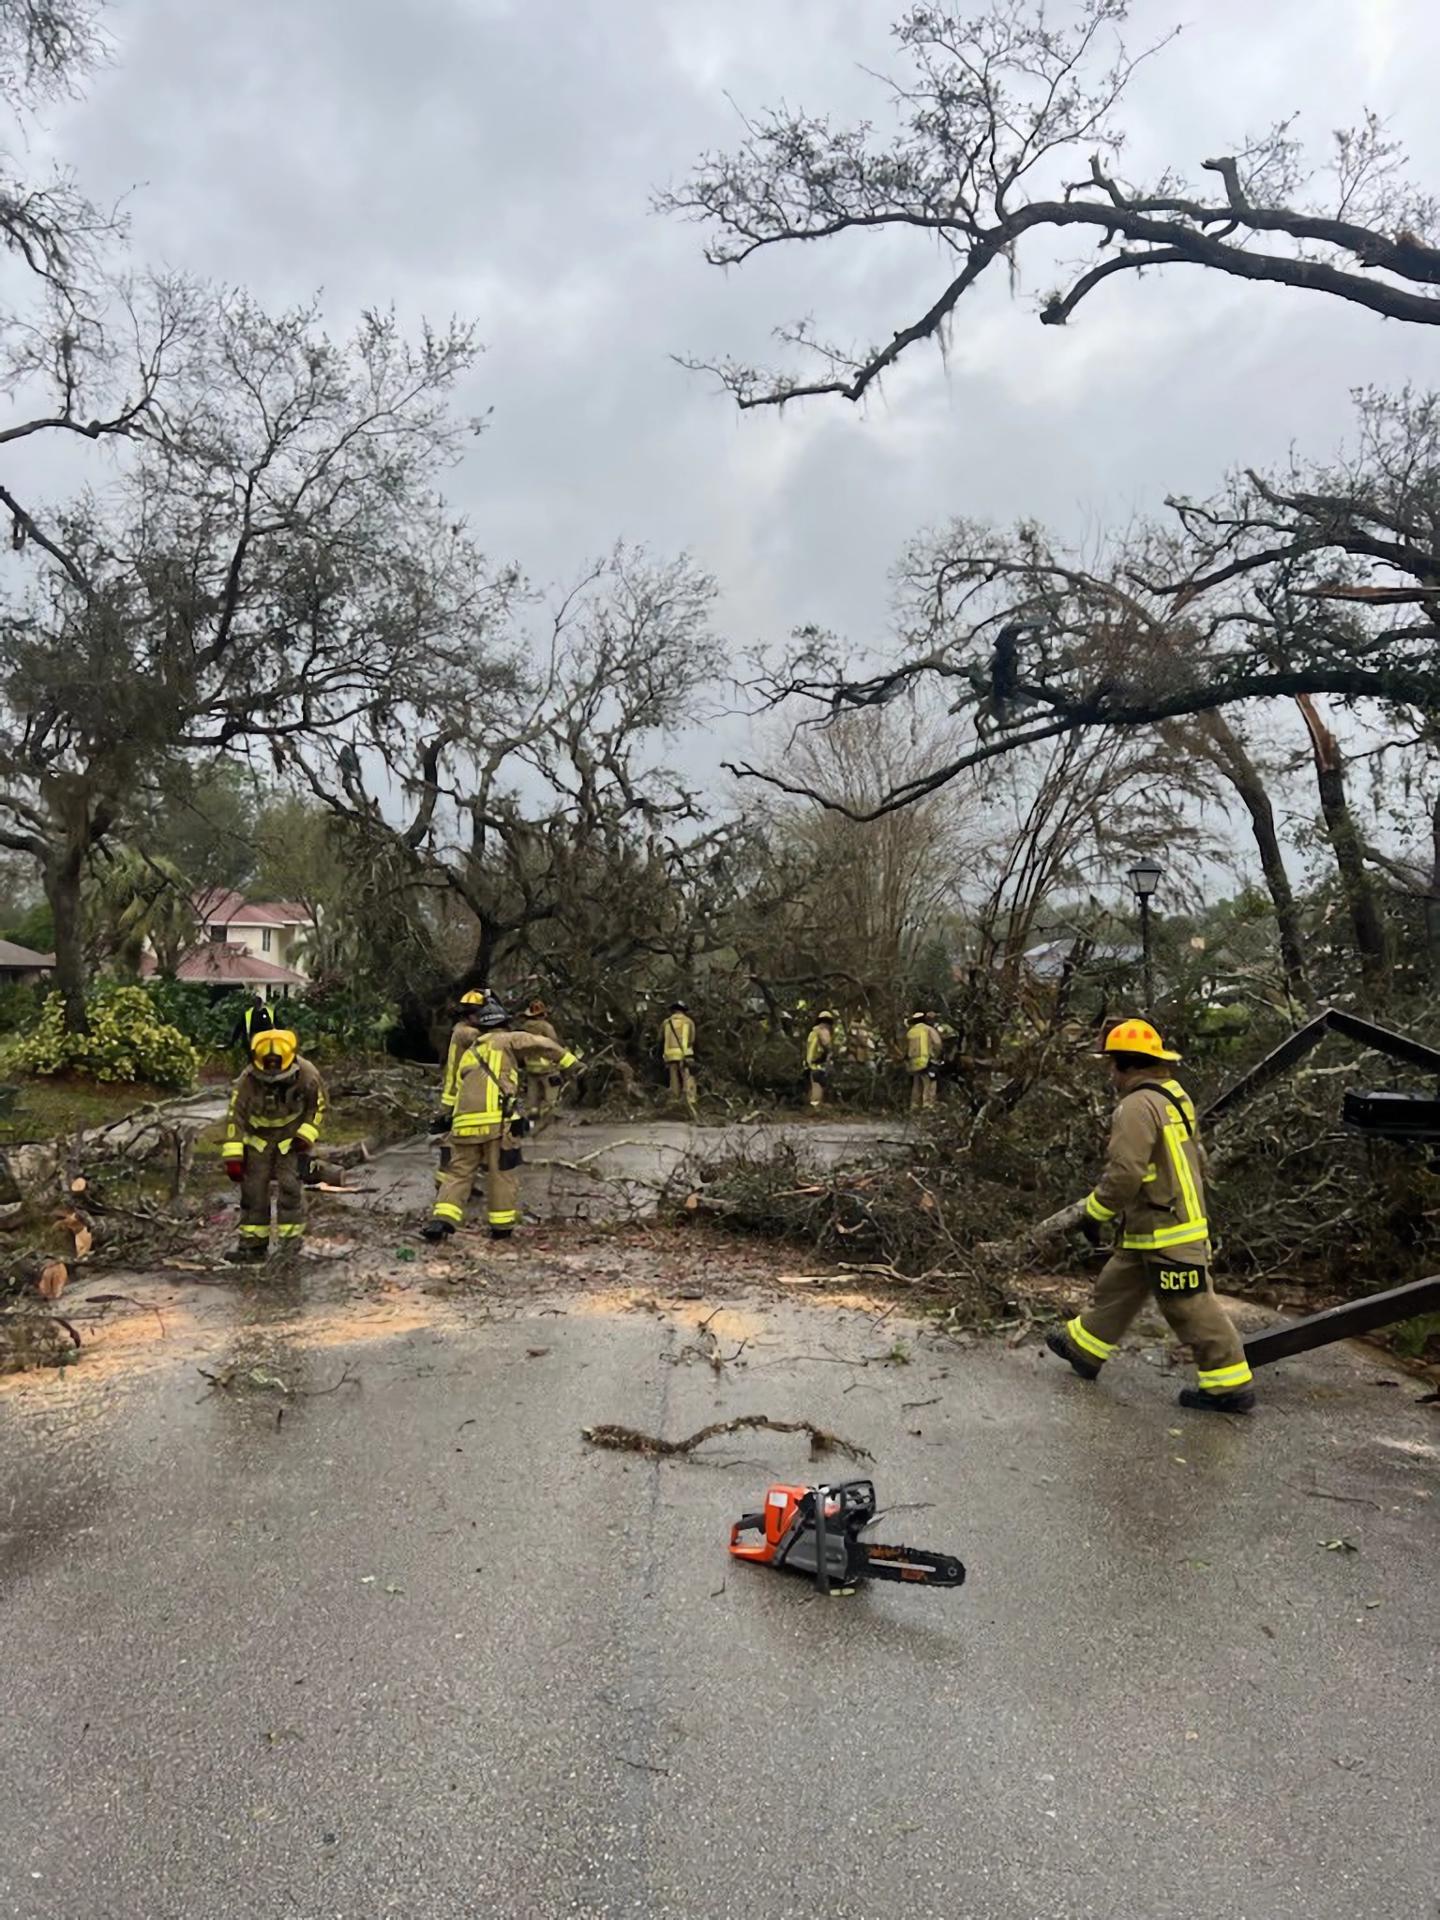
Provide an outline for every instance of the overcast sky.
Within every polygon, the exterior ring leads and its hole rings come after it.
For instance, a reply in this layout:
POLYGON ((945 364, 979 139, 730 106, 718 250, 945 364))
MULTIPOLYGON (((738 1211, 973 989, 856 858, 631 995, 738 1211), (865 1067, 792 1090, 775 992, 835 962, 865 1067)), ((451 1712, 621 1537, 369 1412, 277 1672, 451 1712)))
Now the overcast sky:
MULTIPOLYGON (((699 230, 648 212, 650 191, 682 176, 700 149, 736 142, 735 108, 776 102, 884 114, 884 98, 863 68, 889 65, 887 0, 118 0, 110 17, 117 59, 79 104, 50 119, 56 141, 96 198, 129 187, 137 256, 246 285, 276 304, 322 289, 338 326, 364 303, 474 317, 489 348, 465 403, 495 412, 451 486, 489 550, 543 581, 562 579, 619 536, 692 551, 722 582, 724 626, 739 648, 814 620, 871 643, 884 631, 888 570, 909 534, 948 515, 1035 516, 1076 535, 1156 505, 1167 489, 1209 489, 1229 463, 1330 451, 1347 428, 1349 390, 1358 383, 1440 382, 1440 336, 1294 293, 1185 273, 1103 289, 1064 331, 1037 325, 1033 296, 1051 280, 1042 252, 1025 256, 1013 300, 998 277, 971 308, 948 365, 920 349, 865 411, 836 400, 741 416, 710 381, 674 366, 671 353, 765 355, 769 327, 809 311, 839 337, 883 337, 929 302, 940 283, 927 243, 851 241, 772 255, 728 276, 703 264, 699 230)), ((1440 186, 1440 122, 1433 111, 1440 8, 1424 0, 1137 0, 1133 41, 1191 16, 1180 43, 1142 73, 1126 115, 1133 175, 1169 161, 1184 169, 1295 108, 1317 143, 1372 104, 1393 119, 1428 181, 1440 186)))

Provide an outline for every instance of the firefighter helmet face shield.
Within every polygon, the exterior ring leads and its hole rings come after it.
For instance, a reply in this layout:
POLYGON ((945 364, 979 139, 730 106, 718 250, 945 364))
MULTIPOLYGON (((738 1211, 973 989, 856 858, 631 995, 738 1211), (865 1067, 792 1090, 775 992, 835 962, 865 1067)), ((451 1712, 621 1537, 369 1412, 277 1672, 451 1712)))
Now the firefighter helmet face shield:
POLYGON ((504 1007, 495 999, 488 999, 474 1016, 474 1023, 480 1030, 493 1031, 505 1028, 508 1024, 509 1016, 504 1007))
POLYGON ((1178 1062, 1182 1055, 1166 1049, 1157 1030, 1147 1022, 1137 1019, 1127 1019, 1117 1024, 1107 1033, 1102 1050, 1102 1055, 1125 1054, 1137 1055, 1165 1062, 1178 1062))
POLYGON ((298 1055, 298 1038, 293 1031, 282 1029, 270 1029, 256 1035, 251 1044, 252 1061, 259 1072, 269 1078, 280 1077, 293 1071, 298 1055))

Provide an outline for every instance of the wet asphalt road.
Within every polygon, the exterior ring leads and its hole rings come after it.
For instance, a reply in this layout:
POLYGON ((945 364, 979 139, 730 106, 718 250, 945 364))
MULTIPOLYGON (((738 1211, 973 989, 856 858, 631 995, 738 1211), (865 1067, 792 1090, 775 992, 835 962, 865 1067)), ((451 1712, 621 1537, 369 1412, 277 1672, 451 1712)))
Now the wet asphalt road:
POLYGON ((1091 1390, 1033 1351, 956 1350, 902 1329, 908 1363, 845 1364, 892 1349, 897 1321, 803 1306, 736 1308, 715 1323, 725 1351, 748 1334, 747 1369, 721 1378, 681 1356, 702 1306, 650 1313, 571 1302, 567 1312, 482 1321, 452 1312, 389 1329, 312 1328, 279 1306, 225 1332, 217 1352, 313 1389, 356 1375, 332 1393, 204 1392, 194 1364, 217 1365, 216 1336, 170 1336, 171 1358, 102 1385, 79 1369, 0 1394, 0 1617, 5 1666, 0 1781, 0 1915, 29 1920, 472 1920, 472 1916, 909 1916, 913 1920, 1147 1920, 1220 1911, 1235 1920, 1423 1920, 1440 1912, 1436 1569, 1440 1420, 1375 1359, 1354 1352, 1270 1372, 1265 1414, 1249 1425, 1178 1413, 1172 1376, 1133 1356, 1091 1390), (728 1521, 773 1479, 808 1476, 803 1445, 766 1433, 711 1444, 698 1461, 656 1464, 583 1446, 581 1424, 616 1419, 675 1435, 746 1410, 813 1417, 874 1448, 880 1499, 904 1506, 878 1532, 962 1553, 972 1580, 959 1595, 878 1589, 821 1603, 805 1585, 727 1562, 728 1521))

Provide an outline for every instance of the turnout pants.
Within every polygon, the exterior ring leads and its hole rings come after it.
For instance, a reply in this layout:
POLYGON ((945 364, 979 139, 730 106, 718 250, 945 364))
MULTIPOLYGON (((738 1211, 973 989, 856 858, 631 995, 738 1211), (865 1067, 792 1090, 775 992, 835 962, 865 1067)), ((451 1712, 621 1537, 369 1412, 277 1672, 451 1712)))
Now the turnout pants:
POLYGON ((912 1071, 911 1080, 910 1106, 912 1111, 925 1110, 935 1107, 937 1103, 937 1083, 933 1071, 926 1069, 912 1071))
POLYGON ((667 1062, 670 1098, 678 1103, 682 1103, 693 1113, 695 1109, 695 1077, 691 1063, 687 1060, 667 1062))
POLYGON ((525 1082, 525 1110, 532 1118, 539 1118, 550 1112, 558 1102, 561 1085, 560 1078, 555 1075, 527 1072, 525 1082))
POLYGON ((276 1146, 256 1147, 247 1145, 244 1150, 239 1235, 242 1246, 268 1245, 271 1232, 271 1187, 276 1188, 275 1231, 281 1245, 297 1243, 305 1231, 305 1205, 299 1160, 294 1149, 282 1155, 276 1146))
POLYGON ((1122 1336, 1148 1298, 1153 1296, 1172 1331, 1194 1351, 1198 1387, 1217 1393, 1232 1392, 1253 1379, 1238 1334, 1214 1294, 1208 1266, 1174 1255, 1121 1250, 1113 1254, 1098 1278, 1093 1303, 1067 1325, 1067 1333, 1076 1347, 1098 1365, 1111 1357, 1122 1336))
POLYGON ((816 1109, 824 1104, 826 1075, 824 1071, 811 1069, 808 1076, 808 1105, 816 1109))
POLYGON ((507 1130, 495 1130, 482 1137, 451 1138, 449 1159, 433 1210, 433 1217, 457 1227, 463 1223, 465 1211, 475 1180, 484 1169, 488 1225, 499 1234, 512 1233, 519 1217, 519 1185, 516 1170, 520 1161, 520 1150, 512 1142, 507 1130))

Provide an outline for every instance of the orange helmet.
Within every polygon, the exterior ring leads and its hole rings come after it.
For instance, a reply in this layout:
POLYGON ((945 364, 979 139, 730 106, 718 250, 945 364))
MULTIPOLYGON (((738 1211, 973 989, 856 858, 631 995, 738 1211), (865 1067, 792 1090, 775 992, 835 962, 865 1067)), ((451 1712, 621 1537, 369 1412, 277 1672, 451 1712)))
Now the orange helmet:
POLYGON ((1175 1062, 1181 1059, 1181 1055, 1165 1048, 1158 1032, 1151 1024, 1137 1018, 1129 1018, 1112 1027, 1104 1040, 1102 1054, 1131 1053, 1167 1062, 1175 1062))

